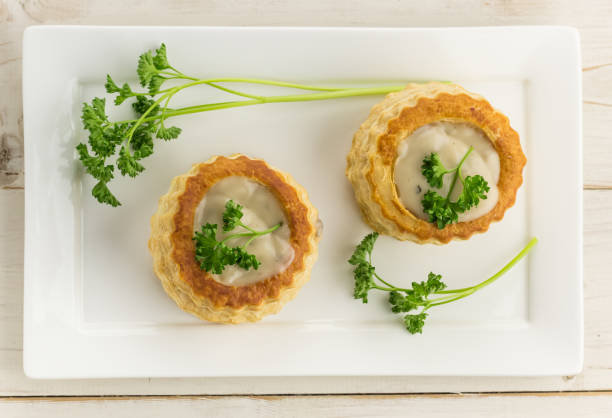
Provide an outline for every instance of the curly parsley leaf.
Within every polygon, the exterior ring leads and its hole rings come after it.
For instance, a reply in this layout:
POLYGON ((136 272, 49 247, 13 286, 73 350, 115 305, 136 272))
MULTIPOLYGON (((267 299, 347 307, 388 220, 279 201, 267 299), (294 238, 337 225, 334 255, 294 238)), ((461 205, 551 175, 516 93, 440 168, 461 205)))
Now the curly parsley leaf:
POLYGON ((427 281, 423 282, 412 282, 412 290, 415 297, 425 298, 432 294, 436 293, 445 289, 446 288, 446 284, 442 282, 442 276, 429 272, 427 281))
POLYGON ((466 297, 495 281, 525 256, 538 241, 535 237, 524 247, 522 251, 494 275, 482 282, 470 287, 452 290, 446 290, 446 285, 442 280, 442 276, 432 272, 428 274, 427 280, 419 282, 412 282, 410 288, 404 288, 398 287, 384 280, 376 274, 375 269, 371 262, 372 251, 378 234, 373 233, 368 235, 358 244, 349 260, 350 264, 355 266, 353 271, 354 283, 354 299, 361 299, 363 303, 368 303, 368 293, 372 290, 376 290, 389 292, 389 303, 391 311, 396 314, 417 311, 416 313, 405 315, 403 321, 406 328, 411 334, 421 333, 430 308, 452 302, 466 297))
POLYGON ((233 250, 235 259, 234 263, 243 269, 248 270, 251 268, 257 270, 262 263, 258 260, 257 260, 256 256, 247 252, 244 248, 240 247, 234 247, 233 250))
POLYGON ((135 177, 139 174, 144 171, 144 168, 137 160, 123 145, 120 150, 119 157, 117 160, 117 166, 123 176, 128 175, 131 177, 135 177))
POLYGON ((117 141, 115 141, 113 135, 115 128, 111 127, 105 113, 105 99, 94 98, 90 104, 84 103, 82 110, 82 118, 83 124, 89 131, 88 143, 93 154, 90 154, 87 144, 79 143, 76 147, 79 159, 87 172, 98 181, 92 189, 92 196, 96 198, 100 203, 108 204, 114 207, 119 206, 120 203, 108 188, 107 183, 113 179, 114 165, 106 165, 106 159, 115 152, 117 141))
MULTIPOLYGON (((145 169, 138 161, 151 154, 153 142, 152 133, 157 127, 146 123, 134 128, 134 124, 130 122, 111 123, 105 112, 105 99, 95 98, 89 103, 84 103, 81 116, 84 126, 89 132, 87 144, 81 143, 76 146, 78 156, 87 173, 99 181, 92 190, 92 194, 99 202, 108 204, 112 206, 119 206, 121 202, 109 191, 108 184, 112 179, 115 166, 123 176, 135 177, 145 169), (117 147, 121 145, 114 165, 107 163, 107 159, 117 153, 117 147), (134 152, 130 154, 130 148, 134 152)), ((107 79, 107 90, 115 91, 117 86, 109 75, 107 79)), ((130 90, 124 86, 118 92, 130 90)))
POLYGON ((161 86, 167 79, 167 78, 160 74, 161 71, 170 68, 166 54, 166 47, 164 43, 155 51, 155 55, 150 51, 141 54, 138 61, 137 72, 141 86, 143 87, 147 87, 150 95, 154 95, 159 91, 161 86))
POLYGON ((122 87, 119 90, 119 95, 115 97, 114 103, 115 105, 119 105, 122 103, 127 99, 134 96, 134 94, 130 87, 127 83, 124 83, 122 87))
POLYGON ((429 185, 436 188, 441 188, 443 184, 443 176, 448 172, 442 163, 438 154, 436 153, 431 153, 430 155, 424 158, 421 168, 421 172, 426 179, 429 185))
POLYGON ((114 207, 120 206, 121 204, 111 192, 108 188, 106 182, 100 181, 92 188, 92 194, 100 203, 104 203, 114 207))
POLYGON ((354 270, 354 299, 361 299, 363 303, 368 303, 368 293, 375 285, 374 279, 375 269, 371 264, 367 263, 361 263, 356 266, 354 270))
POLYGON ((360 243, 358 244, 348 262, 353 265, 357 265, 363 263, 369 263, 374 246, 379 234, 378 232, 372 232, 364 237, 360 243))
POLYGON ((193 238, 195 242, 195 259, 199 263, 202 270, 216 274, 221 274, 227 265, 236 265, 246 270, 253 269, 257 270, 261 264, 254 254, 247 253, 246 246, 255 239, 259 237, 273 232, 281 226, 281 222, 271 228, 261 231, 256 231, 243 224, 240 220, 243 216, 242 209, 243 207, 231 200, 226 203, 223 215, 224 228, 222 229, 227 232, 232 230, 239 226, 248 232, 240 232, 230 235, 219 241, 217 239, 217 225, 208 223, 202 226, 201 231, 196 231, 193 238), (229 241, 239 237, 243 237, 247 239, 244 245, 235 247, 231 247, 226 244, 229 241))
POLYGON ((428 221, 435 224, 440 230, 450 224, 458 222, 458 215, 465 212, 478 205, 481 199, 486 199, 486 194, 490 189, 485 179, 481 175, 468 176, 463 178, 461 174, 461 168, 468 156, 473 151, 473 147, 470 147, 459 163, 454 169, 446 170, 442 164, 437 153, 433 153, 423 159, 422 174, 430 185, 435 188, 439 188, 443 186, 443 175, 450 173, 454 173, 453 179, 449 190, 446 197, 442 196, 435 191, 430 190, 425 193, 421 202, 424 213, 428 215, 428 221), (458 179, 462 183, 463 188, 461 193, 456 202, 451 201, 451 196, 458 179))
POLYGON ((463 182, 463 189, 455 205, 462 211, 466 211, 473 207, 476 207, 479 203, 481 199, 487 199, 487 193, 490 189, 485 179, 479 175, 472 176, 467 176, 463 182))
POLYGON ((76 146, 79 156, 79 158, 87 172, 95 178, 105 183, 109 182, 113 177, 113 173, 114 167, 111 165, 104 165, 104 157, 92 156, 89 154, 86 144, 81 143, 76 146))
POLYGON ((178 138, 178 137, 182 131, 180 128, 176 127, 171 127, 167 128, 163 126, 161 126, 157 132, 156 137, 160 139, 169 140, 178 138))
POLYGON ((428 215, 428 221, 436 224, 439 229, 443 229, 446 225, 458 222, 458 213, 453 203, 448 199, 443 197, 434 191, 430 190, 423 196, 422 203, 424 213, 428 215))
POLYGON ((160 48, 156 49, 155 54, 153 58, 153 62, 155 66, 158 70, 163 70, 171 67, 167 59, 167 53, 166 46, 163 42, 160 47, 160 48))
POLYGON ((140 83, 142 87, 147 87, 150 82, 152 78, 158 74, 158 70, 154 63, 153 55, 152 55, 151 51, 147 51, 139 56, 137 68, 137 74, 139 78, 140 83))
POLYGON ((216 237, 217 229, 217 225, 208 223, 202 226, 201 231, 196 231, 193 239, 195 242, 195 259, 200 265, 201 269, 218 274, 222 273, 226 265, 234 264, 235 260, 235 255, 233 250, 222 242, 217 241, 216 237))
POLYGON ((120 89, 117 85, 113 80, 110 75, 107 74, 106 78, 106 82, 104 86, 107 93, 112 94, 120 91, 120 89))
POLYGON ((375 269, 370 262, 374 245, 379 235, 376 231, 365 236, 355 249, 352 255, 348 261, 350 264, 355 266, 354 271, 354 278, 355 282, 354 289, 354 299, 361 299, 363 303, 368 303, 368 292, 372 289, 375 284, 374 279, 375 269))
POLYGON ((140 95, 136 97, 136 102, 132 103, 132 107, 138 116, 142 116, 145 112, 149 111, 148 113, 151 117, 157 115, 159 112, 160 106, 156 104, 154 100, 150 99, 140 95))
POLYGON ((237 203, 232 200, 228 200, 225 206, 225 210, 222 217, 223 221, 223 230, 226 232, 230 231, 234 229, 239 225, 241 225, 241 219, 243 215, 242 209, 244 207, 237 203))
MULTIPOLYGON (((436 293, 445 289, 446 289, 446 284, 442 282, 442 276, 431 272, 428 274, 428 278, 425 283, 421 282, 420 286, 424 288, 427 295, 432 293, 436 293)), ((413 287, 414 289, 414 282, 413 287)))
POLYGON ((98 132, 108 121, 105 111, 105 99, 101 99, 96 97, 92 100, 91 104, 87 103, 83 103, 81 119, 84 127, 91 132, 93 131, 98 132))
POLYGON ((422 298, 416 298, 412 295, 403 292, 397 291, 391 291, 389 297, 389 303, 390 303, 392 312, 397 313, 405 312, 409 312, 418 308, 422 302, 422 298))
POLYGON ((166 81, 166 78, 161 76, 155 75, 150 80, 147 85, 149 93, 152 96, 158 93, 160 89, 162 84, 166 81))
POLYGON ((149 156, 153 153, 153 146, 154 148, 153 137, 151 131, 145 127, 143 128, 140 127, 135 130, 130 144, 133 151, 136 159, 140 160, 149 156))
POLYGON ((418 314, 413 314, 405 315, 403 320, 407 330, 411 334, 415 334, 417 333, 422 334, 422 330, 425 324, 425 321, 428 315, 426 312, 422 312, 418 314))

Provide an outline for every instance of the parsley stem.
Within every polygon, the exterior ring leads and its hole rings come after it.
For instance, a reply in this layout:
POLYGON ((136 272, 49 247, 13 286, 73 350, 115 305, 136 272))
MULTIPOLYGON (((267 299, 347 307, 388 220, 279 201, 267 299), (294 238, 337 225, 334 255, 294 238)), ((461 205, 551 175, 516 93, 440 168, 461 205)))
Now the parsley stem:
MULTIPOLYGON (((130 130, 127 135, 127 144, 129 145, 135 131, 136 131, 137 127, 141 125, 141 124, 147 120, 146 116, 161 102, 168 97, 172 95, 171 93, 167 93, 163 95, 156 101, 141 115, 139 119, 135 120, 135 123, 130 130)), ((116 122, 113 124, 118 124, 123 122, 116 122)))
MULTIPOLYGON (((391 86, 387 87, 363 88, 356 88, 318 93, 278 96, 269 96, 258 99, 212 103, 185 107, 177 109, 168 109, 164 116, 164 119, 176 116, 230 108, 269 103, 312 101, 341 98, 349 97, 384 94, 401 90, 404 86, 391 86)), ((138 119, 125 120, 117 122, 113 122, 113 124, 131 123, 135 122, 139 125, 146 122, 155 121, 163 117, 160 115, 146 117, 149 111, 138 119)), ((166 96, 162 96, 162 98, 154 103, 151 109, 162 101, 166 96)), ((204 82, 196 82, 192 83, 187 83, 191 86, 199 84, 207 84, 204 82)), ((186 87, 181 86, 173 94, 186 87)))
POLYGON ((471 145, 468 150, 461 160, 458 165, 454 171, 455 171, 451 185, 448 193, 446 197, 447 201, 449 199, 453 191, 457 181, 457 179, 460 175, 461 168, 463 164, 474 148, 471 145))
POLYGON ((523 258, 531 251, 532 247, 536 245, 539 240, 534 236, 529 242, 516 256, 501 269, 496 273, 488 279, 477 285, 473 287, 474 291, 478 290, 492 283, 504 274, 523 258))
POLYGON ((163 116, 166 114, 168 105, 170 100, 172 96, 168 96, 164 105, 162 112, 161 111, 162 119, 161 117, 160 124, 162 126, 164 126, 163 121, 164 121, 164 117, 163 116))
MULTIPOLYGON (((374 273, 374 276, 383 283, 391 288, 395 288, 394 286, 384 280, 376 273, 374 273)), ((370 262, 371 264, 371 259, 370 262)))
MULTIPOLYGON (((404 288, 400 288, 396 287, 382 279, 378 274, 374 272, 374 276, 379 280, 390 288, 389 290, 404 291, 409 291, 409 290, 404 288)), ((370 261, 371 263, 371 260, 370 261)))
MULTIPOLYGON (((184 84, 170 89, 170 91, 163 95, 150 106, 140 117, 133 126, 128 133, 127 138, 127 144, 129 144, 134 133, 138 127, 143 123, 152 119, 145 117, 158 105, 165 99, 168 101, 177 93, 181 90, 196 85, 205 83, 201 81, 195 81, 193 82, 184 84)), ((161 119, 162 121, 168 118, 170 116, 163 116, 167 114, 163 112, 161 114, 156 116, 153 120, 161 119)))
POLYGON ((260 236, 268 234, 273 232, 280 227, 283 223, 279 223, 272 227, 265 230, 259 231, 254 230, 248 227, 241 223, 239 225, 244 227, 251 232, 239 233, 230 235, 221 241, 222 245, 223 244, 230 240, 234 238, 243 237, 249 237, 251 238, 241 247, 245 248, 256 238, 260 236))
POLYGON ((285 82, 281 81, 260 79, 248 78, 216 78, 214 79, 207 79, 208 82, 216 83, 223 82, 244 83, 253 84, 268 85, 280 87, 284 87, 298 89, 302 90, 317 91, 335 91, 346 90, 346 88, 332 87, 326 87, 307 85, 285 82))
POLYGON ((274 232, 276 230, 282 226, 282 222, 279 222, 279 223, 272 227, 262 231, 259 231, 255 232, 259 235, 262 235, 274 232))
POLYGON ((443 304, 469 296, 478 290, 492 283, 504 274, 529 253, 533 246, 537 244, 538 240, 534 237, 529 242, 514 258, 495 274, 486 280, 474 286, 461 289, 435 292, 438 294, 451 294, 452 299, 448 299, 448 297, 430 300, 430 302, 439 301, 442 302, 430 304, 429 307, 443 304), (459 296, 454 297, 457 293, 459 296))
POLYGON ((461 294, 460 296, 454 297, 437 303, 433 303, 429 304, 425 307, 425 311, 426 310, 432 307, 441 305, 445 304, 461 299, 470 295, 475 292, 475 290, 465 294, 461 294))
POLYGON ((164 77, 165 80, 184 79, 185 78, 178 76, 170 76, 168 77, 164 77))
POLYGON ((389 292, 395 290, 395 288, 391 287, 392 288, 388 288, 376 285, 377 284, 373 284, 372 287, 376 289, 389 292))
POLYGON ((241 245, 243 246, 241 247, 246 249, 247 246, 250 245, 251 242, 256 239, 259 235, 253 235, 251 238, 246 241, 244 245, 241 245))
POLYGON ((221 244, 225 244, 228 241, 235 238, 244 237, 252 237, 254 233, 248 232, 244 233, 242 233, 232 234, 228 236, 221 241, 221 244))
MULTIPOLYGON (((194 106, 190 106, 182 108, 169 110, 166 115, 166 118, 182 115, 197 113, 208 111, 217 110, 235 107, 246 106, 260 103, 260 101, 248 101, 237 101, 213 103, 194 106)), ((161 117, 160 115, 156 115, 143 120, 143 122, 155 121, 161 117)), ((127 120, 118 123, 133 122, 136 120, 127 120)))
POLYGON ((172 78, 177 79, 188 79, 194 81, 198 81, 199 79, 192 77, 187 76, 177 71, 176 73, 173 73, 165 71, 160 71, 158 74, 171 76, 172 78))
POLYGON ((243 223, 239 221, 237 224, 238 225, 248 230, 253 233, 257 233, 257 231, 248 226, 243 223))
POLYGON ((181 72, 171 65, 169 65, 170 70, 171 69, 177 73, 182 74, 181 72))
MULTIPOLYGON (((253 235, 243 246, 242 244, 242 248, 246 248, 252 241, 260 236, 268 234, 273 232, 277 229, 282 225, 282 222, 279 222, 278 224, 266 230, 262 231, 255 231, 254 230, 253 235)), ((252 231, 252 230, 253 229, 249 228, 248 229, 252 231)))
POLYGON ((444 290, 436 292, 436 294, 453 294, 460 293, 471 289, 475 286, 471 286, 471 287, 462 288, 458 289, 448 290, 444 290))
POLYGON ((216 84, 209 81, 208 85, 215 88, 235 95, 260 100, 264 98, 261 96, 252 95, 245 93, 240 92, 236 90, 230 89, 216 84))
MULTIPOLYGON (((261 104, 270 103, 313 101, 359 96, 384 94, 400 90, 403 87, 393 86, 388 87, 366 88, 356 88, 337 91, 306 94, 279 96, 269 96, 251 100, 223 102, 185 107, 166 112, 166 118, 176 116, 197 113, 208 111, 261 104)), ((143 120, 145 122, 152 121, 160 118, 160 114, 143 120)), ((130 120, 122 122, 134 122, 130 120)))
MULTIPOLYGON (((235 83, 256 84, 290 88, 310 91, 331 92, 349 90, 355 88, 345 87, 328 87, 300 84, 273 80, 250 78, 222 78, 200 79, 188 76, 178 72, 178 78, 188 79, 189 80, 203 82, 200 84, 217 83, 235 83)), ((162 71, 158 74, 177 76, 177 74, 170 73, 162 71)), ((394 86, 398 89, 392 91, 396 91, 405 88, 405 84, 400 86, 394 86)))

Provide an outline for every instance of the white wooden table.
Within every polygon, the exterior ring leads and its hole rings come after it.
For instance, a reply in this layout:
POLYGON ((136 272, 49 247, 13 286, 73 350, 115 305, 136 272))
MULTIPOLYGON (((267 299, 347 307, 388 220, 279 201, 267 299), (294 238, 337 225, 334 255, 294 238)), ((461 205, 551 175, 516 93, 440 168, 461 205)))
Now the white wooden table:
POLYGON ((417 0, 413 1, 381 0, 296 1, 262 0, 175 1, 165 0, 140 1, 127 8, 125 0, 0 0, 0 417, 25 416, 47 417, 64 416, 217 416, 405 416, 409 415, 492 416, 612 416, 612 207, 612 0, 562 1, 545 0, 487 1, 417 0), (365 377, 361 378, 215 378, 92 380, 29 380, 22 372, 23 226, 24 219, 22 107, 21 102, 21 37, 25 26, 43 24, 61 24, 230 25, 371 26, 455 26, 541 24, 570 25, 579 28, 582 40, 584 93, 584 190, 585 368, 578 376, 522 378, 365 377))

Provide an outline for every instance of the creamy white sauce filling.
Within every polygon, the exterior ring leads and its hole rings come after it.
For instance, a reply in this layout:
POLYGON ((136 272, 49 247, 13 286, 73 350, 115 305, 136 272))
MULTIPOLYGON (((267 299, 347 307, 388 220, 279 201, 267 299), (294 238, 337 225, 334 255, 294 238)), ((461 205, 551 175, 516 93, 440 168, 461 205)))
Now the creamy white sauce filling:
MULTIPOLYGON (((421 172, 422 163, 424 158, 434 152, 439 154, 442 164, 448 169, 455 168, 468 150, 471 145, 474 149, 462 165, 461 173, 463 177, 479 174, 487 181, 490 189, 485 200, 481 200, 477 206, 459 215, 459 221, 468 221, 481 217, 494 208, 498 200, 498 193, 497 184, 499 179, 500 167, 499 157, 493 145, 481 129, 465 123, 443 122, 436 122, 424 126, 418 129, 400 143, 398 147, 398 157, 395 163, 394 180, 401 202, 409 211, 419 218, 427 220, 428 216, 423 212, 422 201, 424 195, 428 190, 432 189, 421 172)), ((446 198, 452 182, 453 172, 444 176, 443 187, 433 190, 446 198)), ((452 201, 456 201, 463 188, 461 183, 458 179, 451 195, 452 201)))
MULTIPOLYGON (((265 230, 272 227, 282 221, 283 225, 270 234, 260 236, 250 243, 246 248, 249 253, 254 254, 261 263, 257 270, 251 269, 245 270, 237 266, 226 266, 222 274, 212 274, 214 280, 225 285, 240 286, 251 284, 268 278, 285 270, 291 263, 294 257, 294 251, 290 243, 290 232, 284 212, 277 199, 267 188, 257 182, 241 176, 230 176, 219 181, 211 187, 197 207, 194 218, 194 230, 200 231, 203 224, 210 223, 218 225, 217 240, 220 241, 229 235, 249 231, 239 226, 228 232, 222 232, 223 225, 222 216, 227 201, 231 200, 243 206, 243 211, 242 223, 257 231, 265 230)), ((233 247, 243 245, 247 240, 246 236, 230 239, 226 244, 233 247)))

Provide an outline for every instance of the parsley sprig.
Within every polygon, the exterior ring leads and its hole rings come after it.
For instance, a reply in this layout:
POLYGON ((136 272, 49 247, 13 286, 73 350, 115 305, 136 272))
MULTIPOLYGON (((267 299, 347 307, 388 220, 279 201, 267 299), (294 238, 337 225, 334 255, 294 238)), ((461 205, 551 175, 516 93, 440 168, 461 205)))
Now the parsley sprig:
POLYGON ((392 313, 407 313, 403 317, 403 322, 407 330, 412 334, 421 333, 430 308, 446 304, 466 297, 494 282, 528 254, 531 249, 537 242, 537 238, 532 238, 528 244, 509 262, 501 269, 491 277, 476 285, 459 289, 447 290, 441 276, 430 271, 426 281, 412 282, 411 288, 401 288, 391 284, 380 277, 376 272, 375 267, 372 263, 372 252, 379 233, 373 232, 364 237, 358 245, 348 262, 354 266, 354 299, 361 299, 363 303, 368 303, 368 292, 372 289, 389 292, 389 301, 392 313))
POLYGON ((157 50, 144 52, 138 59, 137 73, 140 84, 145 90, 138 91, 127 83, 120 85, 108 74, 105 85, 106 93, 115 95, 114 104, 118 106, 129 100, 136 118, 112 122, 106 113, 106 99, 96 97, 91 102, 83 104, 81 117, 83 126, 89 133, 88 141, 77 145, 78 156, 87 173, 98 180, 91 193, 98 201, 115 207, 121 204, 107 186, 115 175, 115 168, 124 176, 136 177, 146 169, 140 162, 154 152, 154 138, 168 141, 177 138, 181 133, 181 129, 175 126, 169 126, 165 123, 172 117, 200 112, 269 103, 311 101, 357 96, 385 94, 403 89, 403 85, 362 88, 342 88, 315 86, 251 78, 198 78, 182 73, 168 62, 166 44, 162 44, 157 50), (200 104, 178 108, 169 107, 170 101, 178 92, 196 86, 208 86, 238 96, 240 100, 200 104), (224 85, 230 83, 255 84, 306 90, 311 93, 271 96, 254 95, 224 85))
POLYGON ((428 215, 429 222, 436 224, 439 229, 442 229, 449 224, 458 222, 458 214, 463 213, 479 204, 480 200, 487 198, 487 193, 490 189, 486 180, 480 175, 468 176, 464 178, 461 173, 461 169, 465 161, 474 149, 470 146, 468 150, 455 168, 451 169, 446 169, 442 163, 437 153, 432 153, 428 156, 424 158, 421 168, 421 172, 431 187, 440 189, 443 185, 443 177, 447 174, 454 173, 449 190, 445 198, 432 189, 426 192, 421 202, 423 207, 424 212, 428 215), (456 201, 451 201, 451 195, 457 183, 457 179, 461 182, 463 189, 456 201))
POLYGON ((202 270, 216 274, 221 274, 227 265, 237 265, 246 270, 253 269, 257 270, 261 264, 255 255, 247 252, 246 247, 258 237, 271 233, 278 229, 283 223, 279 223, 268 229, 261 231, 257 231, 246 225, 241 220, 243 216, 242 208, 244 207, 229 199, 225 206, 225 210, 223 214, 223 232, 229 232, 233 230, 237 227, 242 227, 245 231, 232 234, 220 241, 216 239, 217 231, 217 224, 213 224, 207 223, 201 227, 201 231, 196 231, 193 239, 195 242, 195 259, 199 263, 202 270), (246 237, 248 238, 243 245, 235 247, 231 247, 226 243, 231 240, 240 237, 246 237))

